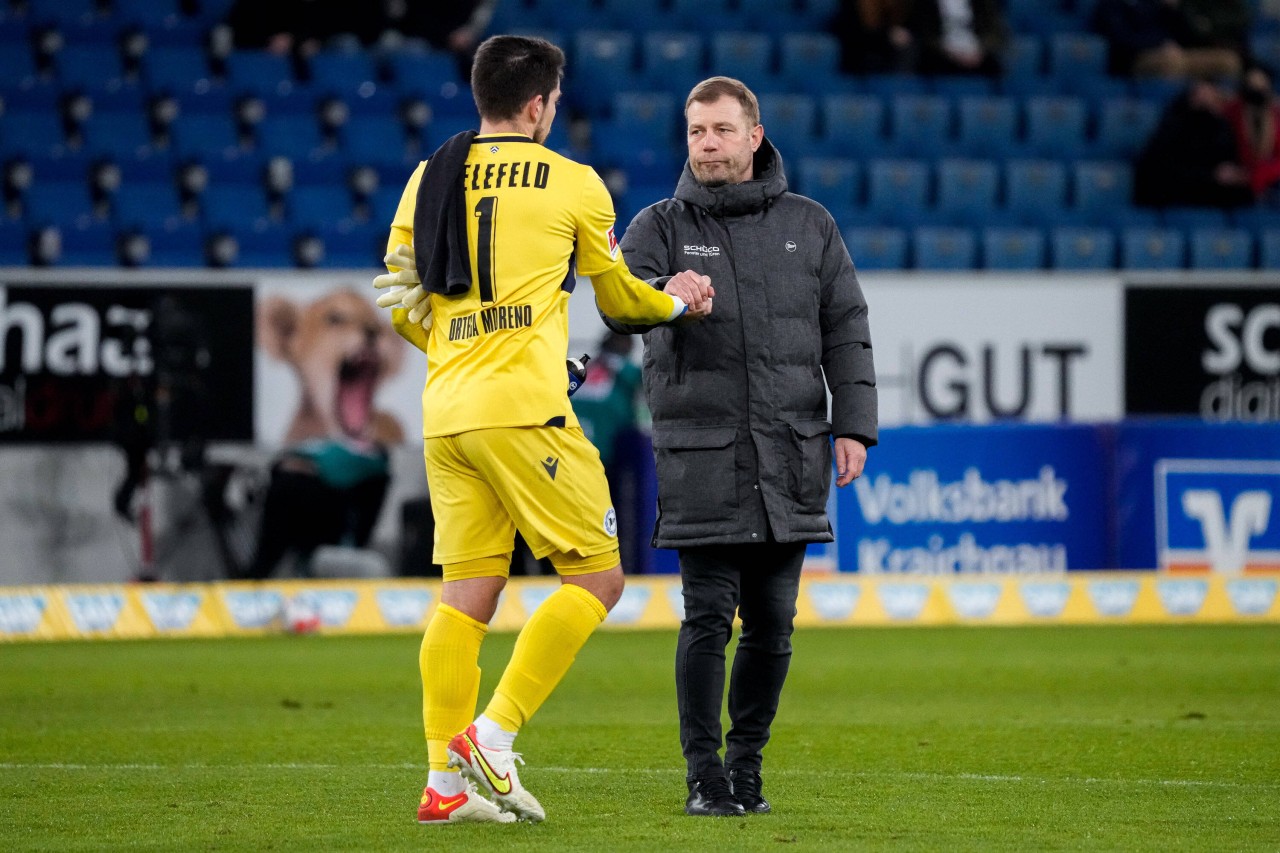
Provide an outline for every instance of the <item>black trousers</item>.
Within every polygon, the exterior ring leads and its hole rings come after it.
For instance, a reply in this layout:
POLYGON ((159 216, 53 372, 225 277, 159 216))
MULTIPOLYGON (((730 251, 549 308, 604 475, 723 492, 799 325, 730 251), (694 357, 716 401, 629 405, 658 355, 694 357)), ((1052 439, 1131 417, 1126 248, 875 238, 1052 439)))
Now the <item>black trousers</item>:
POLYGON ((676 679, 681 745, 687 765, 687 780, 722 774, 731 769, 761 770, 762 756, 789 667, 797 597, 805 545, 772 543, 698 547, 679 550, 685 615, 678 635, 676 679), (731 727, 724 741, 724 761, 718 756, 722 745, 721 713, 726 675, 726 648, 731 639, 735 612, 741 615, 742 629, 729 682, 728 707, 731 727))

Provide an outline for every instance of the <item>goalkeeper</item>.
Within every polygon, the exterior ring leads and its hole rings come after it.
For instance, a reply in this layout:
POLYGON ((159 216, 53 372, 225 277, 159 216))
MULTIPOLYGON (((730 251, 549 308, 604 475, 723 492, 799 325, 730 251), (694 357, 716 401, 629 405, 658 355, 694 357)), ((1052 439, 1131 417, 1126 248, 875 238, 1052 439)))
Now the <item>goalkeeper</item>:
POLYGON ((479 46, 472 71, 472 88, 481 118, 479 132, 455 135, 410 177, 392 224, 387 261, 389 272, 374 281, 399 333, 428 355, 428 375, 422 399, 425 464, 436 527, 434 561, 444 567, 441 600, 426 629, 419 655, 430 772, 417 815, 420 823, 541 821, 546 812, 517 776, 513 739, 564 676, 579 650, 618 600, 624 585, 616 534, 617 524, 599 454, 582 433, 567 396, 567 303, 578 272, 591 278, 601 310, 623 322, 652 324, 709 315, 712 295, 709 278, 685 270, 659 290, 632 276, 618 252, 611 199, 595 171, 542 147, 556 113, 565 56, 557 46, 538 38, 495 36, 479 46), (475 717, 479 681, 478 654, 508 575, 514 536, 518 528, 536 558, 549 557, 563 583, 530 615, 488 707, 475 717))

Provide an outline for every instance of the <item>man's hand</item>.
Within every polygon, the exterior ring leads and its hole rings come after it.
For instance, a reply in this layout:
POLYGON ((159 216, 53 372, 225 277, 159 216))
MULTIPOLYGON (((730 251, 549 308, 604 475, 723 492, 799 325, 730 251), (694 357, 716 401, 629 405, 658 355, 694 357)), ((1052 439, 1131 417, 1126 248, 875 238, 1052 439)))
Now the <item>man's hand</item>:
POLYGON ((664 287, 663 291, 681 299, 689 308, 684 316, 691 319, 703 319, 711 313, 714 293, 710 278, 687 269, 671 277, 664 287))
POLYGON ((867 452, 865 446, 855 439, 847 437, 837 437, 834 441, 834 453, 837 469, 837 486, 842 487, 847 485, 862 474, 865 463, 867 452))
POLYGON ((381 307, 393 307, 400 304, 407 309, 409 322, 422 325, 426 329, 430 329, 430 301, 418 277, 415 254, 411 246, 401 243, 395 250, 385 256, 384 262, 387 266, 399 270, 374 277, 373 286, 378 289, 391 289, 377 297, 376 303, 381 307))

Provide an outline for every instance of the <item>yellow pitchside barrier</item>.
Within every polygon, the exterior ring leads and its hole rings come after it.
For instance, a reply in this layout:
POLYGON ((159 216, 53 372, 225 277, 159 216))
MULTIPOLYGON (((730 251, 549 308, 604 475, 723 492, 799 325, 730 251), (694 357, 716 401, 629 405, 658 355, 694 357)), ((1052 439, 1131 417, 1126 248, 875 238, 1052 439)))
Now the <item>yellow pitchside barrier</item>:
MULTIPOLYGON (((1280 572, 1250 573, 1237 576, 1146 572, 1084 572, 1043 576, 1005 576, 888 577, 807 572, 800 587, 797 624, 804 627, 824 626, 1247 623, 1280 623, 1280 572)), ((440 580, 391 579, 383 580, 293 580, 235 583, 28 586, 0 588, 0 641, 250 636, 294 630, 331 634, 418 633, 425 626, 439 598, 440 580)), ((605 629, 674 629, 683 614, 678 577, 665 575, 629 577, 626 592, 605 623, 605 629)), ((491 627, 496 630, 516 630, 558 583, 555 578, 514 578, 504 593, 491 627)))

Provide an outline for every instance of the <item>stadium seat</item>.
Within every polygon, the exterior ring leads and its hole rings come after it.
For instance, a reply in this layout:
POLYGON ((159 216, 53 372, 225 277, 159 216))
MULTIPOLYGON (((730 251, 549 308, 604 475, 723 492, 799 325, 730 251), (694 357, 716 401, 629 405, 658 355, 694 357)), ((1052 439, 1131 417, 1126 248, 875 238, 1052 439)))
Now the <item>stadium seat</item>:
POLYGON ((797 170, 800 192, 827 207, 852 205, 858 203, 861 172, 860 163, 850 158, 826 158, 807 157, 800 159, 797 170))
POLYGON ((1086 141, 1086 113, 1084 101, 1076 97, 1044 96, 1032 96, 1025 102, 1026 124, 1026 143, 1030 152, 1036 156, 1049 157, 1066 157, 1077 156, 1084 150, 1086 141))
POLYGON ((81 218, 76 220, 61 220, 56 226, 61 235, 61 253, 56 263, 57 267, 92 267, 115 266, 118 260, 116 233, 110 224, 101 220, 81 218))
POLYGON ((217 154, 221 155, 240 148, 238 131, 232 116, 228 114, 197 114, 180 116, 172 127, 173 145, 177 153, 181 156, 203 160, 207 156, 217 154))
POLYGON ((1172 229, 1148 228, 1129 228, 1122 231, 1120 266, 1125 269, 1180 269, 1184 267, 1185 251, 1185 239, 1182 232, 1172 229))
POLYGON ((296 228, 317 228, 351 218, 353 214, 353 199, 349 191, 340 184, 329 184, 297 187, 290 193, 287 201, 288 219, 296 228))
POLYGON ((85 45, 69 44, 60 51, 57 58, 57 78, 64 91, 81 90, 91 90, 118 85, 124 77, 124 68, 120 51, 114 44, 102 45, 85 45))
POLYGON ((180 198, 173 182, 123 183, 112 200, 112 218, 118 229, 140 229, 148 227, 163 227, 171 224, 175 226, 184 219, 180 198))
POLYGON ((328 144, 322 134, 317 118, 312 115, 299 115, 269 116, 258 125, 256 133, 259 147, 266 155, 281 155, 296 159, 302 159, 326 148, 328 144))
POLYGON ((642 37, 641 74, 645 87, 670 91, 683 97, 704 75, 704 44, 702 36, 696 32, 649 32, 642 37))
POLYGON ((1197 228, 1191 231, 1190 256, 1190 268, 1202 270, 1239 270, 1253 268, 1254 237, 1247 231, 1240 229, 1218 228, 1197 228))
POLYGON ((1195 207, 1169 207, 1160 210, 1160 222, 1164 227, 1173 228, 1189 232, 1196 229, 1220 229, 1228 227, 1228 217, 1225 211, 1217 208, 1195 207))
POLYGON ((456 60, 448 52, 438 51, 402 50, 390 54, 384 61, 393 84, 402 95, 419 94, 437 106, 436 99, 440 92, 450 88, 456 90, 467 85, 460 75, 456 60))
POLYGON ((136 26, 145 30, 148 34, 174 26, 177 18, 184 17, 180 6, 181 0, 112 0, 111 9, 114 17, 124 24, 136 26))
POLYGON ((263 96, 274 94, 288 94, 295 86, 294 74, 288 58, 263 51, 241 49, 232 51, 225 60, 227 86, 233 93, 263 96))
POLYGON ((1159 108, 1152 102, 1130 98, 1106 99, 1100 105, 1097 135, 1095 146, 1096 156, 1105 159, 1133 160, 1140 152, 1157 127, 1160 117, 1159 108))
POLYGON ((1010 160, 1005 165, 1006 208, 1027 224, 1045 226, 1052 225, 1066 205, 1067 195, 1067 175, 1065 167, 1061 163, 1051 160, 1010 160))
POLYGON ((612 112, 614 125, 633 134, 635 139, 647 144, 677 145, 682 139, 680 108, 675 95, 669 92, 621 92, 614 95, 612 112))
POLYGON ((939 162, 937 169, 937 201, 936 208, 951 224, 958 225, 989 221, 996 209, 999 180, 998 167, 994 161, 986 160, 949 159, 939 162))
POLYGON ((73 26, 91 24, 99 18, 100 8, 97 0, 28 0, 27 12, 34 23, 40 25, 68 28, 73 26))
POLYGON ((253 223, 233 223, 218 229, 206 228, 206 237, 225 235, 235 239, 236 252, 230 266, 238 268, 287 268, 295 266, 293 254, 294 250, 294 234, 281 224, 260 220, 253 223))
POLYGON ((786 158, 794 161, 817 147, 816 130, 817 104, 811 96, 796 94, 761 94, 758 98, 761 114, 761 121, 769 138, 786 158))
POLYGON ((141 112, 103 112, 95 111, 84 125, 85 148, 91 157, 104 157, 114 160, 133 158, 146 153, 152 146, 150 127, 146 115, 141 112))
POLYGON ((0 215, 0 266, 26 266, 29 260, 28 235, 26 226, 19 220, 0 215))
POLYGON ((157 225, 147 225, 135 230, 147 239, 149 247, 148 257, 144 265, 148 267, 203 267, 205 263, 204 242, 205 236, 203 228, 196 221, 179 220, 157 225))
MULTIPOLYGON (((795 89, 817 94, 825 92, 831 80, 840 75, 841 46, 836 37, 827 33, 806 32, 802 33, 788 33, 781 36, 779 44, 779 72, 784 81, 795 89)), ((791 16, 773 16, 785 18, 791 16)))
POLYGON ((370 52, 356 52, 336 50, 325 50, 311 57, 307 63, 311 87, 318 92, 337 93, 347 96, 356 92, 363 86, 376 86, 379 77, 378 70, 370 52))
POLYGON ((0 139, 3 139, 7 154, 35 157, 56 157, 66 153, 67 147, 61 118, 54 110, 22 111, 11 109, 0 117, 0 139))
POLYGON ((890 104, 890 138, 895 152, 903 156, 928 159, 945 154, 951 138, 951 102, 939 96, 915 95, 902 95, 893 98, 890 104))
POLYGON ((1022 80, 1038 78, 1044 73, 1044 50, 1043 43, 1039 37, 1024 32, 1013 35, 1008 41, 1003 56, 1003 73, 1006 83, 1011 80, 1022 80))
POLYGON ((1127 163, 1116 161, 1079 161, 1072 165, 1072 188, 1075 209, 1093 221, 1105 222, 1114 210, 1130 207, 1132 195, 1132 167, 1127 163))
POLYGON ((993 80, 985 76, 973 75, 944 75, 932 78, 930 82, 930 90, 932 94, 943 97, 957 104, 963 98, 980 98, 991 97, 995 95, 996 86, 993 80))
POLYGON ((986 269, 997 270, 1023 270, 1042 269, 1045 264, 1045 234, 1040 228, 987 228, 982 231, 983 251, 983 265, 986 269))
POLYGON ((924 96, 928 94, 928 85, 924 77, 916 74, 871 74, 860 79, 866 94, 874 96, 888 102, 897 97, 904 96, 924 96))
POLYGON ((967 228, 939 227, 920 227, 915 229, 913 236, 914 254, 914 266, 918 269, 946 271, 974 269, 977 259, 977 246, 973 231, 967 228))
POLYGON ((840 156, 863 154, 873 156, 883 153, 884 143, 884 104, 879 98, 871 96, 841 94, 827 96, 822 99, 821 106, 823 129, 823 146, 827 152, 840 156))
POLYGON ((326 224, 310 232, 322 242, 323 254, 316 266, 329 269, 369 269, 380 268, 386 245, 386 227, 377 223, 360 223, 349 220, 326 224))
POLYGON ((1259 233, 1259 268, 1272 271, 1280 269, 1280 228, 1266 228, 1259 233))
POLYGON ((1048 57, 1048 74, 1060 86, 1070 87, 1072 79, 1084 77, 1105 77, 1107 73, 1108 46, 1104 38, 1096 34, 1080 32, 1059 32, 1049 36, 1048 57))
POLYGON ((37 70, 26 30, 0 39, 0 52, 6 59, 0 65, 0 89, 13 89, 32 84, 36 78, 37 70))
POLYGON ((843 239, 858 271, 879 270, 900 270, 906 268, 908 251, 907 233, 903 229, 893 228, 858 227, 843 230, 843 239))
MULTIPOLYGON (((744 31, 748 29, 745 15, 739 13, 735 0, 670 0, 670 8, 680 27, 684 29, 699 31, 708 27, 708 22, 714 22, 716 30, 723 32, 744 31)), ((714 71, 713 73, 729 73, 722 71, 714 71)))
POLYGON ((201 197, 202 217, 207 230, 251 228, 269 221, 269 209, 265 195, 261 187, 255 184, 211 184, 201 197))
POLYGON ((396 118, 389 116, 362 116, 357 120, 354 116, 341 133, 343 153, 351 163, 380 167, 411 167, 426 156, 422 142, 417 134, 411 134, 404 124, 396 118))
POLYGON ((570 81, 566 86, 566 97, 592 116, 601 116, 609 111, 615 92, 641 89, 639 74, 634 70, 635 34, 621 30, 580 30, 572 38, 573 52, 567 75, 570 81))
POLYGON ((1051 265, 1054 269, 1083 271, 1088 270, 1107 270, 1115 267, 1115 236, 1111 230, 1099 228, 1061 227, 1052 231, 1051 265))
POLYGON ((919 223, 929 205, 930 185, 928 165, 924 161, 910 160, 874 160, 869 163, 867 209, 884 224, 902 227, 912 227, 919 223))
POLYGON ((92 199, 87 184, 76 181, 50 181, 34 185, 25 198, 25 220, 30 227, 41 227, 69 223, 79 219, 94 219, 92 199))
POLYGON ((715 74, 727 76, 746 81, 755 89, 773 74, 773 42, 770 36, 764 33, 741 31, 736 32, 716 31, 710 37, 710 68, 715 74))

